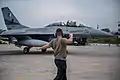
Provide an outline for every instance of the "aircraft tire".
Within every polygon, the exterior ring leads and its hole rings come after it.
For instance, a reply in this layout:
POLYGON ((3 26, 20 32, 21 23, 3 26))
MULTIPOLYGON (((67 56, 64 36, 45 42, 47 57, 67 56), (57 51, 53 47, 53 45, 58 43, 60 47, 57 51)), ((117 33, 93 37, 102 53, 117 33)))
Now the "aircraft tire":
POLYGON ((29 52, 29 48, 27 47, 26 46, 23 50, 23 53, 27 54, 29 52))

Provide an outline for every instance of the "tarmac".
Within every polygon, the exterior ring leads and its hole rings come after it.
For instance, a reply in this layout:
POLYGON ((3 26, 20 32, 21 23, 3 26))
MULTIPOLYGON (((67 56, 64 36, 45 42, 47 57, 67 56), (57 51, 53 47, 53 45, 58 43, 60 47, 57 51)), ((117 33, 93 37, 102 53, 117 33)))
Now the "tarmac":
MULTIPOLYGON (((67 76, 68 80, 120 80, 120 47, 118 47, 114 45, 109 46, 107 45, 88 45, 86 46, 68 46, 68 53, 69 51, 67 58, 67 76)), ((18 48, 13 45, 1 44, 0 47, 0 80, 53 80, 56 74, 56 68, 54 64, 53 50, 52 49, 48 49, 48 51, 43 53, 43 52, 36 50, 36 48, 32 48, 30 52, 31 53, 26 54, 22 53, 22 49, 20 48, 18 48)))

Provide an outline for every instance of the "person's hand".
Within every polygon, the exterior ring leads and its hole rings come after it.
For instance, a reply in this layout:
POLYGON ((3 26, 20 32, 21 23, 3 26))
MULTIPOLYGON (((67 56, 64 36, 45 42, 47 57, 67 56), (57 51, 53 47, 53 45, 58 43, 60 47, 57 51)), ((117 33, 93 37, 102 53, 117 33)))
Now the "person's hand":
POLYGON ((73 37, 73 33, 71 33, 70 32, 69 37, 73 37))
POLYGON ((73 42, 73 34, 71 33, 70 32, 69 37, 67 40, 67 44, 72 44, 73 42))

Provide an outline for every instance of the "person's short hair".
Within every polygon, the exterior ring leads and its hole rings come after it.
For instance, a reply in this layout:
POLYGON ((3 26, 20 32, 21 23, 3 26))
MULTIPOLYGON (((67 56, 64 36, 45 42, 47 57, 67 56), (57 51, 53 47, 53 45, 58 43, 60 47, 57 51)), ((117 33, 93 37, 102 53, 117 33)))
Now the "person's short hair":
POLYGON ((61 28, 57 28, 55 35, 56 38, 59 34, 60 35, 63 36, 63 32, 61 28))

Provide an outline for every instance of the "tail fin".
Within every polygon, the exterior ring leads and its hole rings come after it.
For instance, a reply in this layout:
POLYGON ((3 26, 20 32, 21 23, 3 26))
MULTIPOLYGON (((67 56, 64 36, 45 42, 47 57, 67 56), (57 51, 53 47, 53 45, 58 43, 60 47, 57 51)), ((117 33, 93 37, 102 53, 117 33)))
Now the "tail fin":
POLYGON ((28 28, 28 27, 21 25, 17 19, 16 18, 8 7, 4 7, 2 8, 1 9, 3 14, 4 20, 8 30, 14 29, 27 28, 28 28))

